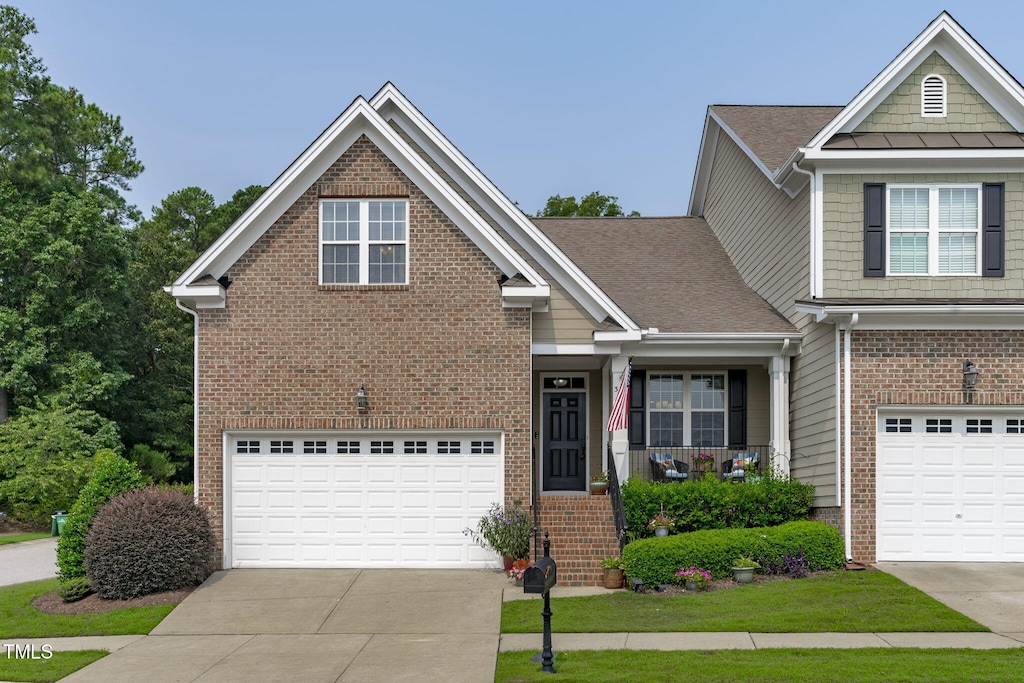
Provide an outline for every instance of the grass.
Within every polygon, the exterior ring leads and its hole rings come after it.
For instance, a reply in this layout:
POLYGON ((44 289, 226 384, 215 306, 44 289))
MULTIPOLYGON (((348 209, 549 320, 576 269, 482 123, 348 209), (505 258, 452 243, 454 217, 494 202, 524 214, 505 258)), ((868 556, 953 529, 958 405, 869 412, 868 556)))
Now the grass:
POLYGON ((529 662, 533 652, 503 652, 498 655, 495 683, 551 682, 556 677, 559 683, 730 683, 747 681, 762 683, 963 683, 1018 683, 1024 666, 1024 649, 999 650, 907 649, 784 649, 659 652, 653 651, 588 651, 556 653, 554 664, 556 676, 540 672, 540 664, 529 662))
POLYGON ((40 612, 30 605, 32 599, 58 588, 58 579, 48 579, 40 581, 25 583, 0 588, 0 638, 37 638, 94 635, 115 635, 148 634, 176 605, 162 605, 122 609, 102 614, 64 615, 53 615, 40 612))
POLYGON ((107 651, 97 650, 92 650, 68 652, 53 652, 50 659, 17 659, 12 656, 6 656, 6 649, 0 649, 0 680, 22 682, 40 682, 47 683, 61 679, 107 655, 107 651))
POLYGON ((32 533, 24 533, 0 536, 0 545, 4 545, 8 544, 45 538, 51 538, 51 532, 34 532, 32 533))
MULTIPOLYGON (((671 597, 620 592, 603 596, 552 599, 552 628, 554 632, 697 632, 701 631, 778 632, 953 632, 990 630, 882 571, 835 572, 799 580, 771 582, 712 592, 671 597)), ((543 626, 537 601, 512 601, 503 604, 502 633, 539 632, 543 626)))

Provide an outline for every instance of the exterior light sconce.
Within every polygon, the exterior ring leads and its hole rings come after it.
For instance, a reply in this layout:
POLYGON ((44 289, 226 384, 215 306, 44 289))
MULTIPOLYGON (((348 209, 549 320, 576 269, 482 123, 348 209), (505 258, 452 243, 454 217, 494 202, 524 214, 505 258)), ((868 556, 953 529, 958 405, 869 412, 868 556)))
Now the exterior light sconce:
POLYGON ((978 375, 978 371, 974 363, 970 360, 963 360, 963 383, 966 390, 972 390, 976 388, 978 375))
POLYGON ((368 409, 368 393, 367 395, 365 384, 361 384, 357 393, 354 398, 355 400, 356 406, 359 412, 366 412, 368 409))
POLYGON ((568 379, 564 378, 557 378, 553 380, 554 387, 559 388, 564 388, 568 383, 568 379))

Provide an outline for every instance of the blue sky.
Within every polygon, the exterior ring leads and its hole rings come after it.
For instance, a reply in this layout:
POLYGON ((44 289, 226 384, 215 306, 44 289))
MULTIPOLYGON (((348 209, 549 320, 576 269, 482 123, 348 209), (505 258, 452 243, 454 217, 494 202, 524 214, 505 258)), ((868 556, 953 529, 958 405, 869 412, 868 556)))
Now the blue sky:
POLYGON ((31 43, 56 83, 75 87, 104 110, 119 115, 146 168, 128 198, 147 213, 170 192, 195 184, 224 202, 238 187, 270 183, 357 95, 370 96, 389 79, 505 193, 531 215, 553 194, 580 196, 594 190, 619 196, 622 206, 648 216, 685 214, 707 104, 845 104, 945 8, 1011 73, 1024 80, 1023 2, 894 0, 856 4, 822 2, 688 2, 570 2, 519 0, 513 3, 390 0, 386 2, 283 2, 30 0, 13 4, 36 20, 39 31, 31 43))

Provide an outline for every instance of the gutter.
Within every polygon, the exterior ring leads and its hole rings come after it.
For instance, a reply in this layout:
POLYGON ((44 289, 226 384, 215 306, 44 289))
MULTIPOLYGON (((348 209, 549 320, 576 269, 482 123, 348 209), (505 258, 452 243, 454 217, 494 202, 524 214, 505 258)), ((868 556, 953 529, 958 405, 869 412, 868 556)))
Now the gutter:
POLYGON ((852 434, 851 419, 851 336, 852 328, 858 324, 859 313, 854 313, 844 330, 843 369, 844 373, 843 422, 844 444, 844 478, 843 483, 844 509, 844 536, 845 552, 847 561, 852 561, 851 551, 852 531, 851 491, 852 471, 851 456, 852 452, 851 439, 852 434))
POLYGON ((198 466, 198 420, 199 414, 198 391, 198 362, 199 358, 198 349, 198 312, 183 305, 179 299, 175 299, 175 303, 178 308, 192 316, 194 320, 193 349, 193 476, 194 498, 195 505, 199 505, 198 466))

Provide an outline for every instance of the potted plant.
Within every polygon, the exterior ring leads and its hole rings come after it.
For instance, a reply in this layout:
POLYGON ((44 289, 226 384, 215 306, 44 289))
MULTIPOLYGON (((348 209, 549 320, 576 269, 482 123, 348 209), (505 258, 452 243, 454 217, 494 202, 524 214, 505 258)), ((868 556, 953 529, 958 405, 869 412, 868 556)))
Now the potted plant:
POLYGON ((755 570, 760 568, 759 564, 749 557, 745 556, 741 556, 734 561, 732 569, 735 581, 738 583, 752 583, 755 570))
POLYGON ((699 590, 712 582, 713 578, 709 570, 691 565, 688 567, 681 567, 675 574, 678 580, 684 583, 687 590, 699 590))
POLYGON ((657 514, 648 522, 647 526, 648 530, 654 531, 655 536, 662 537, 668 536, 670 532, 674 530, 675 526, 675 520, 662 512, 657 514))
POLYGON ((516 504, 506 507, 494 503, 490 509, 479 521, 476 529, 466 527, 463 531, 464 535, 471 537, 475 543, 496 553, 504 559, 505 571, 509 571, 515 560, 529 556, 529 546, 532 529, 532 522, 528 513, 516 504))
POLYGON ((616 589, 622 587, 624 582, 624 565, 622 559, 617 556, 610 556, 601 559, 601 567, 603 571, 603 584, 605 588, 616 589))
POLYGON ((706 472, 710 471, 714 462, 715 455, 701 452, 700 453, 696 453, 691 456, 694 464, 694 470, 698 472, 706 472))
POLYGON ((523 586, 523 576, 525 571, 531 564, 529 560, 521 558, 515 560, 508 571, 509 579, 513 582, 515 586, 523 586))
POLYGON ((605 470, 591 477, 590 486, 590 491, 591 495, 605 495, 608 488, 608 471, 605 470))

